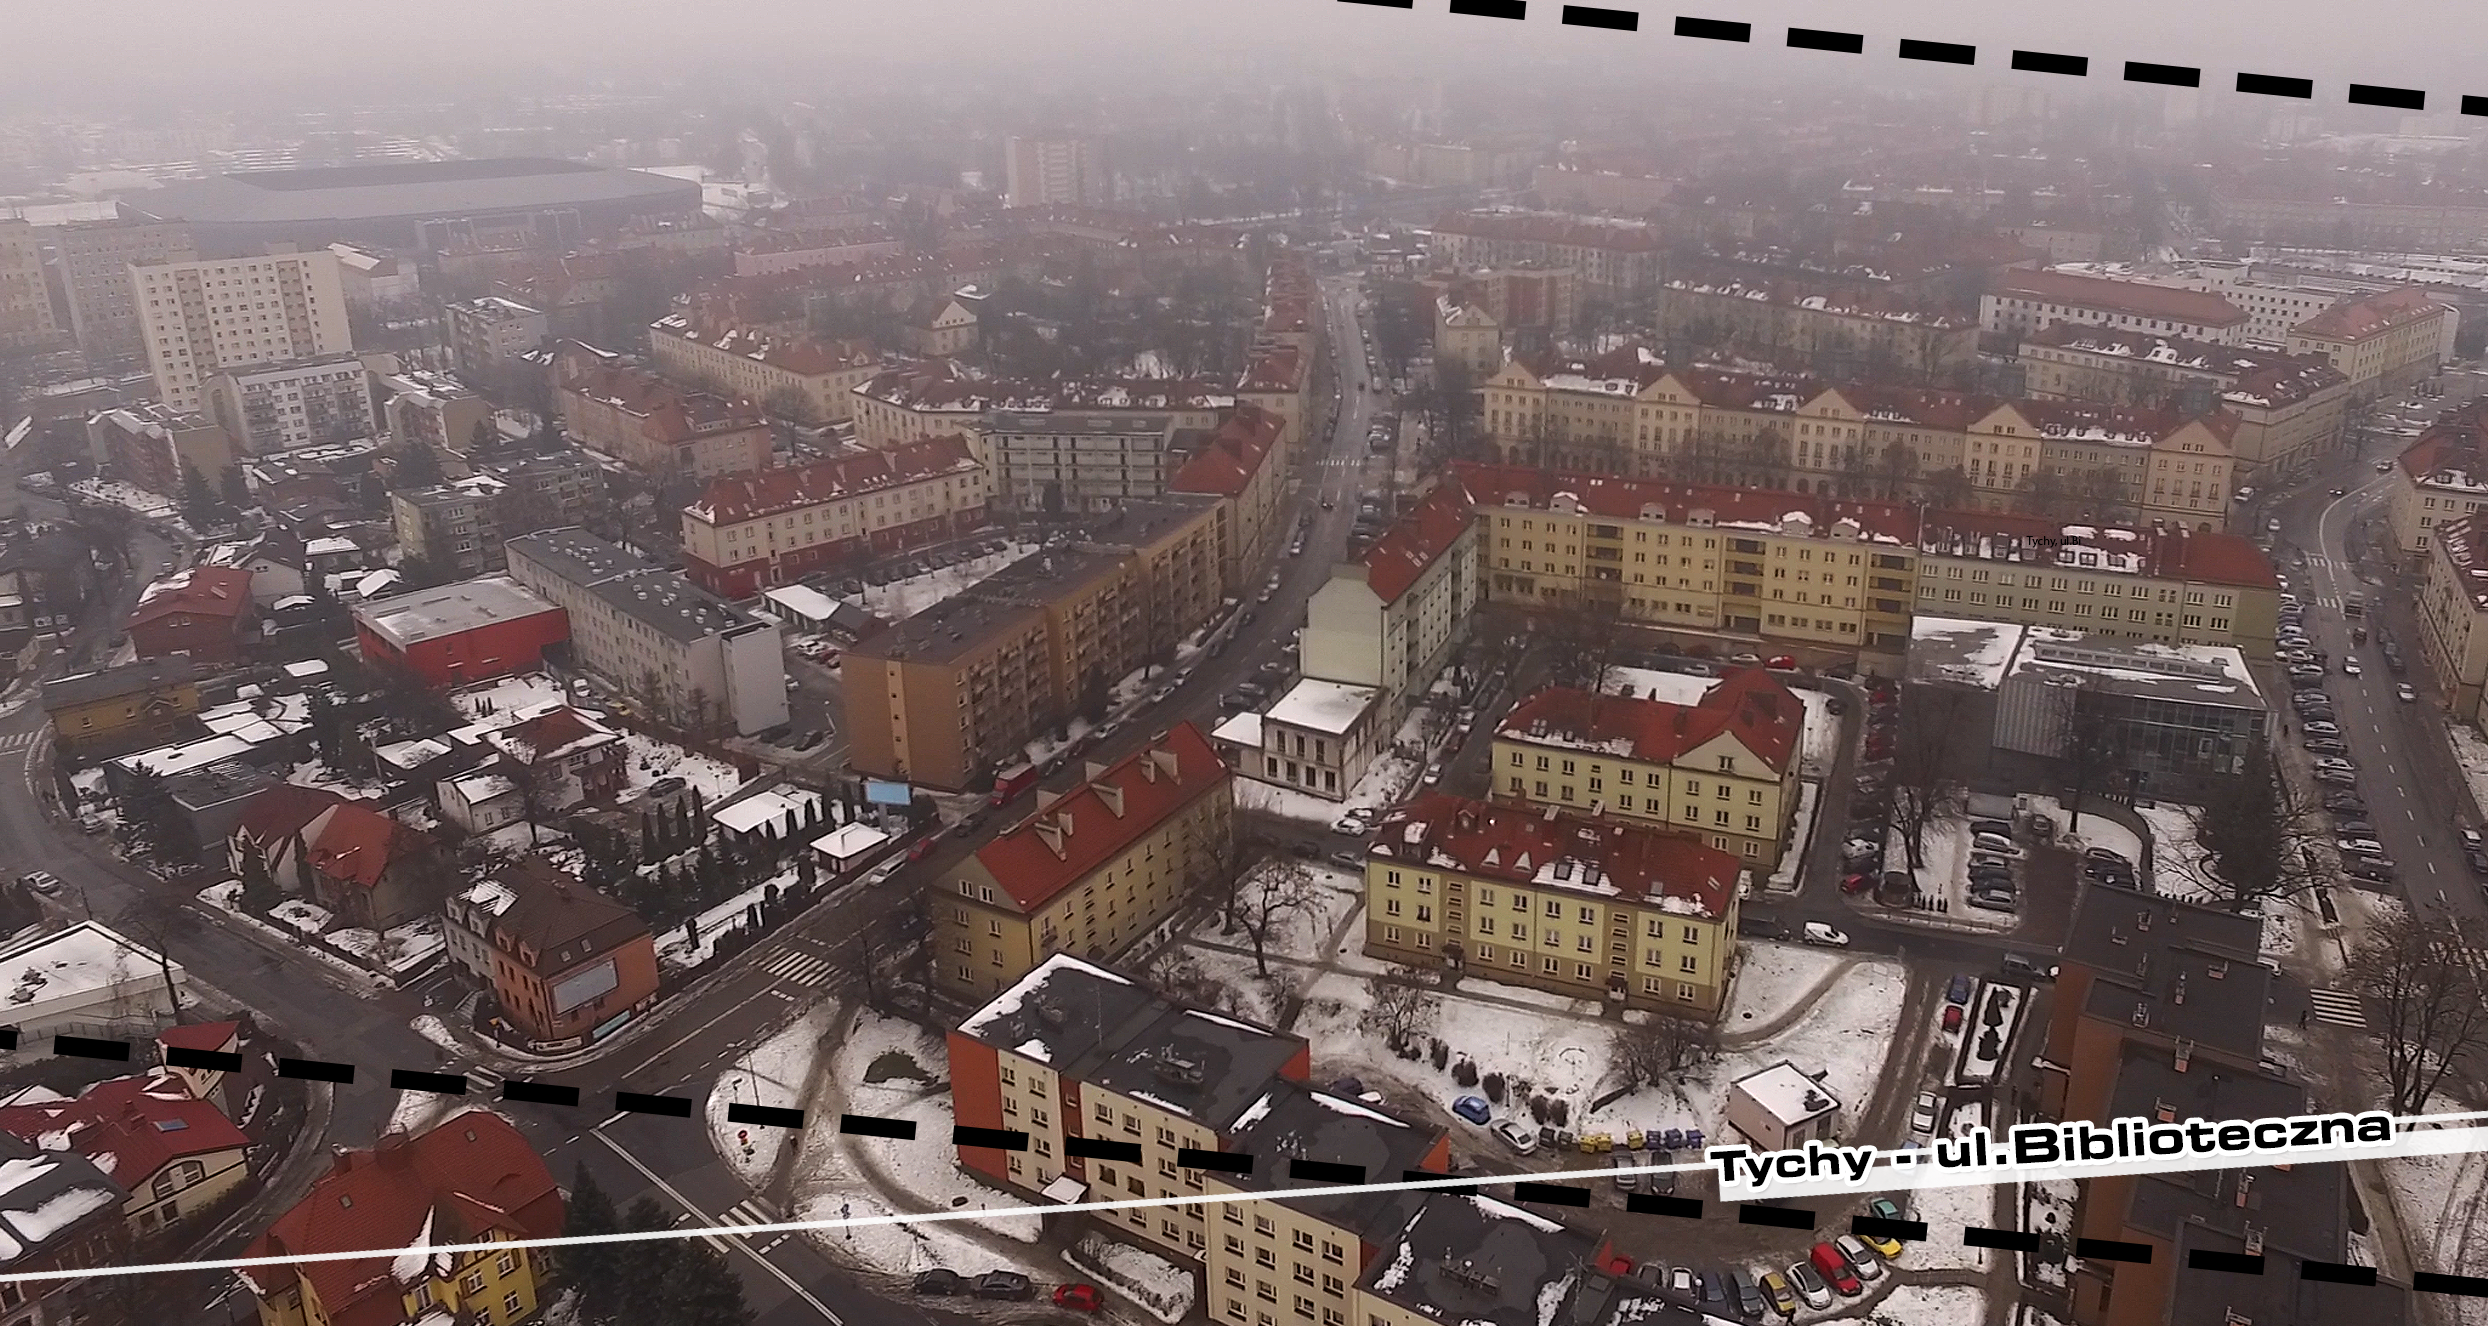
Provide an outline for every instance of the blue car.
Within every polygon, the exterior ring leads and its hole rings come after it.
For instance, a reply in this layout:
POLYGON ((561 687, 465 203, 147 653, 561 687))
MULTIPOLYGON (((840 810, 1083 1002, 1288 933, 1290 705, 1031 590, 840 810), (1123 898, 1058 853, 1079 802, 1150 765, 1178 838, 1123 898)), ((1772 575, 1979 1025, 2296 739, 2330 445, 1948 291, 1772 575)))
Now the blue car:
POLYGON ((1491 1120, 1491 1110, 1487 1101, 1477 1096, 1462 1096, 1453 1103, 1452 1110, 1457 1116, 1475 1125, 1485 1126, 1491 1120))
POLYGON ((1965 974, 1956 974, 1951 980, 1946 993, 1947 1003, 1965 1005, 1969 1002, 1973 991, 1973 981, 1965 974))

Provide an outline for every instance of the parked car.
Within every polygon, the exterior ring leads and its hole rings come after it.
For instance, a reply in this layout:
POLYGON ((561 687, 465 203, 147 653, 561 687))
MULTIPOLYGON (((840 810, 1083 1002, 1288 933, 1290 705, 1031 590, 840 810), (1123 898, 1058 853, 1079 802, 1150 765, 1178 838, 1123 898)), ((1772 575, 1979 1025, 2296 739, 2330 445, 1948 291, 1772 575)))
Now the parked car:
POLYGON ((1913 1103, 1910 1126, 1913 1134, 1930 1137, 1937 1124, 1940 1111, 1940 1103, 1936 1095, 1930 1092, 1920 1092, 1913 1103))
POLYGON ((1637 1168, 1639 1163, 1638 1154, 1631 1152, 1620 1152, 1615 1154, 1612 1161, 1613 1176, 1617 1189, 1628 1192, 1640 1191, 1643 1175, 1637 1168))
POLYGON ((2397 686, 2396 695, 2399 700, 2406 703, 2415 702, 2418 698, 2414 687, 2407 683, 2397 686))
POLYGON ((1478 1096, 1463 1096, 1455 1100, 1451 1108, 1454 1114, 1470 1123, 1481 1126, 1487 1125, 1491 1119, 1491 1109, 1487 1101, 1478 1096))
MULTIPOLYGON (((1854 1236, 1858 1238, 1880 1258, 1888 1262, 1894 1261, 1902 1254, 1903 1244, 1885 1235, 1867 1234, 1859 1234, 1854 1236)), ((1882 1217, 1897 1220, 1898 1216, 1882 1217)))
POLYGON ((1731 1290, 1723 1273, 1716 1268, 1699 1272, 1699 1303, 1701 1311, 1710 1316, 1721 1316, 1735 1312, 1730 1300, 1731 1290))
POLYGON ((2315 781, 2332 786, 2344 787, 2356 785, 2356 774, 2349 770, 2330 768, 2318 768, 2313 775, 2315 781))
POLYGON ((1884 1269, 1880 1262, 1856 1235, 1843 1235, 1834 1240, 1835 1247, 1847 1258, 1861 1280, 1871 1282, 1882 1278, 1884 1269))
POLYGON ((1851 941, 1845 933, 1825 923, 1809 921, 1803 924, 1801 934, 1804 942, 1818 946, 1833 947, 1847 947, 1851 941))
POLYGON ((1741 1266, 1731 1266, 1727 1272, 1732 1309, 1748 1320, 1759 1318, 1765 1307, 1765 1301, 1751 1273, 1741 1266))
POLYGON ((51 872, 43 870, 33 870, 21 876, 21 883, 33 891, 46 897, 58 895, 63 887, 59 878, 51 872))
POLYGON ((1947 1004, 1944 1008, 1941 1019, 1942 1030, 1949 1032, 1959 1030, 1965 1019, 1963 1005, 1947 1004))
POLYGON ((966 1278, 954 1271, 941 1268, 932 1268, 919 1273, 911 1280, 911 1293, 925 1296, 956 1296, 969 1292, 970 1286, 966 1278))
POLYGON ((1974 979, 1966 974, 1956 974, 1947 985, 1946 1002, 1965 1006, 1969 1001, 1974 990, 1974 979))
POLYGON ((979 1299, 1017 1301, 1024 1301, 1033 1297, 1034 1289, 1033 1283, 1027 1275, 1012 1271, 992 1271, 979 1276, 974 1283, 974 1296, 979 1299))
POLYGON ((1524 1155, 1533 1153, 1538 1149, 1539 1140, 1533 1131, 1513 1120, 1508 1119, 1495 1122, 1489 1130, 1516 1153, 1524 1155))
POLYGON ((2310 735, 2320 737, 2337 737, 2340 730, 2335 722, 2328 720, 2317 720, 2304 723, 2303 730, 2310 735))
POLYGON ((1969 823, 1969 829, 1974 834, 1988 834, 2010 841, 2013 834, 2013 827, 2008 821, 1989 818, 1974 818, 1969 823))
POLYGON ((1829 1242, 1815 1244, 1808 1257, 1815 1271, 1833 1288, 1844 1297, 1857 1297, 1863 1295, 1863 1284, 1858 1274, 1838 1248, 1829 1242))
POLYGON ((2051 981, 2055 979, 2058 969, 2055 963, 2043 963, 2018 953, 2005 953, 2001 963, 2002 969, 2007 976, 2025 976, 2033 979, 2051 981))
POLYGON ((2302 749, 2315 756, 2339 756, 2348 754, 2348 746, 2337 738, 2324 736, 2309 736, 2302 741, 2302 749))
POLYGON ((1788 1279, 1779 1272, 1771 1271, 1763 1274, 1759 1286, 1773 1311, 1785 1318, 1793 1318, 1799 1310, 1799 1298, 1791 1288, 1788 1279))
POLYGON ((1906 1213, 1899 1205, 1887 1198, 1878 1197, 1868 1201, 1868 1214, 1877 1219, 1900 1221, 1907 1218, 1906 1213))
POLYGON ((1102 1307, 1102 1295, 1095 1285, 1084 1283, 1058 1285, 1052 1293, 1052 1301, 1055 1307, 1096 1313, 1102 1307))
POLYGON ((1788 1281, 1806 1307, 1822 1310, 1830 1308, 1834 1301, 1830 1290, 1824 1279, 1808 1261, 1799 1261, 1788 1268, 1788 1281))

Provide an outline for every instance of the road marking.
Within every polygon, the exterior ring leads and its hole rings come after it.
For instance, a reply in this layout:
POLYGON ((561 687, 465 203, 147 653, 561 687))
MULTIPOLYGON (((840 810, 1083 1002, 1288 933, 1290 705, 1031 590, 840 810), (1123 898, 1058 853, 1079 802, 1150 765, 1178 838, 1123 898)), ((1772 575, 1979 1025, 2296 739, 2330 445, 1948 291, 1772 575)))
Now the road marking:
MULTIPOLYGON (((816 1310, 834 1326, 844 1326, 843 1320, 783 1270, 738 1237, 710 1235, 700 1235, 729 1256, 733 1250, 740 1250, 779 1281, 794 1295, 816 1310)), ((645 1165, 633 1154, 599 1130, 598 1139, 645 1178, 648 1182, 671 1198, 687 1212, 704 1221, 711 1219, 700 1208, 645 1165)))
POLYGON ((2368 1026, 2361 1000, 2353 994, 2326 989, 2310 989, 2308 996, 2314 1018, 2319 1021, 2362 1029, 2368 1026))

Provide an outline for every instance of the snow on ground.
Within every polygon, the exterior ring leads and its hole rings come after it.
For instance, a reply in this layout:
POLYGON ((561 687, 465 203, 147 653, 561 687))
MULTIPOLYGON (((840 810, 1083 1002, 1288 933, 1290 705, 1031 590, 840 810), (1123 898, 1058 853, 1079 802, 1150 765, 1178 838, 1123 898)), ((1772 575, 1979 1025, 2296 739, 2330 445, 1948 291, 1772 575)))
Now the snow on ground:
MULTIPOLYGON (((976 1241, 970 1232, 975 1226, 969 1221, 882 1224, 807 1231, 806 1236, 825 1253, 892 1276, 909 1276, 925 1270, 945 1268, 971 1278, 995 1270, 1015 1270, 1040 1280, 1048 1278, 1041 1269, 999 1256, 976 1241)), ((901 1213, 861 1191, 806 1190, 793 1201, 789 1221, 821 1221, 881 1217, 901 1213)))
POLYGON ((420 1135, 461 1115, 482 1110, 490 1112, 485 1106, 463 1101, 459 1097, 437 1093, 414 1091, 401 1091, 388 1119, 380 1131, 384 1135, 391 1132, 403 1132, 413 1135, 420 1135))
POLYGON ((705 1102, 704 1114, 712 1147, 747 1187, 760 1188, 769 1182, 785 1148, 800 1142, 802 1134, 793 1130, 734 1123, 726 1118, 730 1106, 737 1103, 772 1107, 803 1108, 805 1089, 819 1057, 822 1037, 841 1010, 836 1003, 823 1001, 720 1071, 705 1102), (749 1135, 748 1149, 737 1134, 749 1135))
POLYGON ((1889 1294, 1863 1319, 1875 1326, 1982 1326, 1986 1318, 1986 1296, 1975 1287, 1952 1285, 1902 1285, 1889 1294))
POLYGON ((2114 851, 2139 868, 2143 859, 2141 838, 2132 830, 2120 823, 2093 812, 2093 807, 2086 805, 2078 834, 2070 829, 2072 817, 2067 807, 2051 796, 2034 795, 2027 798, 2030 808, 2046 815, 2056 826, 2056 845, 2078 853, 2091 847, 2102 847, 2114 851))
POLYGON ((2215 879, 2196 836, 2196 808, 2166 803, 2157 803, 2137 810, 2151 828, 2153 841, 2153 873, 2151 883, 2156 893, 2197 901, 2215 901, 2219 896, 2211 882, 2215 879))
MULTIPOLYGON (((1946 816, 1926 824, 1922 840, 1924 866, 1916 872, 1919 891, 1947 900, 1947 910, 1941 914, 1944 921, 2007 930, 2018 922, 2018 913, 1968 907, 1968 869, 1971 837, 1967 817, 1946 816)), ((1906 837, 1897 819, 1889 830, 1885 866, 1890 869, 1904 869, 1907 861, 1906 837)))
MULTIPOLYGON (((918 1140, 911 1142, 859 1137, 844 1140, 860 1151, 869 1149, 876 1167, 921 1207, 937 1210, 1002 1210, 1029 1206, 1028 1200, 974 1180, 957 1166, 955 1149, 947 1143, 954 1124, 946 1078, 946 1049, 942 1040, 914 1024, 867 1011, 860 1014, 835 1053, 830 1071, 844 1087, 851 1112, 915 1121, 918 1140)), ((980 1226, 1023 1243, 1036 1243, 1042 1235, 1041 1220, 1033 1215, 989 1216, 980 1226)))
POLYGON ((382 934, 369 929, 350 928, 333 931, 323 936, 330 944, 396 977, 424 966, 444 949, 444 941, 437 919, 426 917, 401 925, 382 934))
POLYGON ((166 497, 117 479, 85 479, 70 484, 70 492, 102 504, 123 507, 146 519, 157 520, 170 520, 179 513, 176 504, 166 497))
POLYGON ((689 943, 686 929, 670 926, 657 945, 661 966, 669 971, 700 967, 713 959, 718 938, 731 930, 752 906, 762 902, 772 884, 782 891, 792 887, 797 877, 795 869, 786 869, 703 911, 698 918, 696 947, 689 943))
POLYGON ((1731 1012, 1720 1024, 1721 1032, 1734 1035, 1740 1027, 1766 1025, 1787 1012, 1825 976, 1847 964, 1847 958, 1816 947, 1749 940, 1739 945, 1739 966, 1731 992, 1731 1012))
POLYGON ((332 913, 303 899, 290 898, 269 909, 268 915, 271 919, 305 934, 315 935, 322 934, 333 920, 332 913))
POLYGON ((1989 1251, 1965 1246, 1950 1231, 1963 1227, 1987 1227, 1994 1223, 1993 1187, 1981 1184, 1955 1186, 1923 1187, 1892 1196, 1913 1218, 1928 1224, 1932 1238, 1905 1246, 1904 1264, 1915 1270, 1950 1268, 1985 1269, 1989 1251))
POLYGON ((1793 824, 1790 846, 1769 878, 1768 887, 1778 891, 1794 891, 1798 886, 1798 874, 1808 855, 1816 810, 1820 798, 1821 784, 1817 781, 1809 779, 1800 782, 1800 802, 1793 824))
POLYGON ((387 784, 373 778, 360 777, 330 768, 323 759, 315 758, 294 765, 284 780, 295 785, 326 789, 349 799, 370 802, 386 797, 390 789, 387 784))
MULTIPOLYGON (((2023 1188, 2024 1213, 2023 1229, 2044 1235, 2052 1232, 2072 1238, 2079 1190, 2075 1181, 2059 1179, 2027 1184, 2023 1188)), ((2067 1284, 2069 1263, 2044 1261, 2032 1254, 2020 1254, 2024 1262, 2022 1278, 2025 1283, 2033 1281, 2061 1290, 2067 1284)))
POLYGON ((885 620, 896 621, 931 608, 1037 549, 1038 545, 1014 542, 1000 552, 974 558, 952 566, 878 586, 866 585, 859 597, 864 609, 885 620))
POLYGON ((2451 1274, 2476 1273, 2476 1251, 2469 1233, 2488 1197, 2482 1182, 2488 1179, 2488 1152, 2460 1152, 2391 1158, 2378 1162, 2388 1186, 2395 1213, 2416 1268, 2451 1274), (2473 1252, 2473 1266, 2462 1265, 2465 1250, 2473 1252))
POLYGON ((1414 790, 1423 769, 1418 762, 1394 753, 1379 754, 1346 798, 1337 802, 1247 776, 1235 781, 1235 799, 1239 809, 1309 824, 1329 825, 1352 808, 1361 807, 1378 812, 1396 805, 1414 790))
POLYGON ((1116 1242, 1096 1233, 1083 1237, 1066 1256, 1067 1261, 1142 1306, 1152 1316, 1171 1326, 1188 1315, 1196 1299, 1196 1280, 1190 1270, 1133 1246, 1116 1242))
POLYGON ((740 774, 730 765, 627 728, 623 733, 627 749, 627 790, 635 792, 667 776, 681 777, 700 790, 707 804, 713 807, 732 795, 744 783, 740 774))

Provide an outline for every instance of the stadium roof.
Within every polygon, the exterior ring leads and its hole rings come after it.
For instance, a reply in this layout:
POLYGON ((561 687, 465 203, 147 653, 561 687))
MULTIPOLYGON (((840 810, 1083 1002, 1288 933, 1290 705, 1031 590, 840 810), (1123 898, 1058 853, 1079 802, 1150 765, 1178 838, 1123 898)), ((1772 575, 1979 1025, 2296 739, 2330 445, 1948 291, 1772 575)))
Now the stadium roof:
POLYGON ((121 200, 124 214, 213 225, 279 226, 329 221, 417 220, 554 207, 654 204, 657 210, 696 209, 701 197, 698 184, 649 173, 540 158, 384 163, 316 169, 242 172, 174 182, 121 200))

